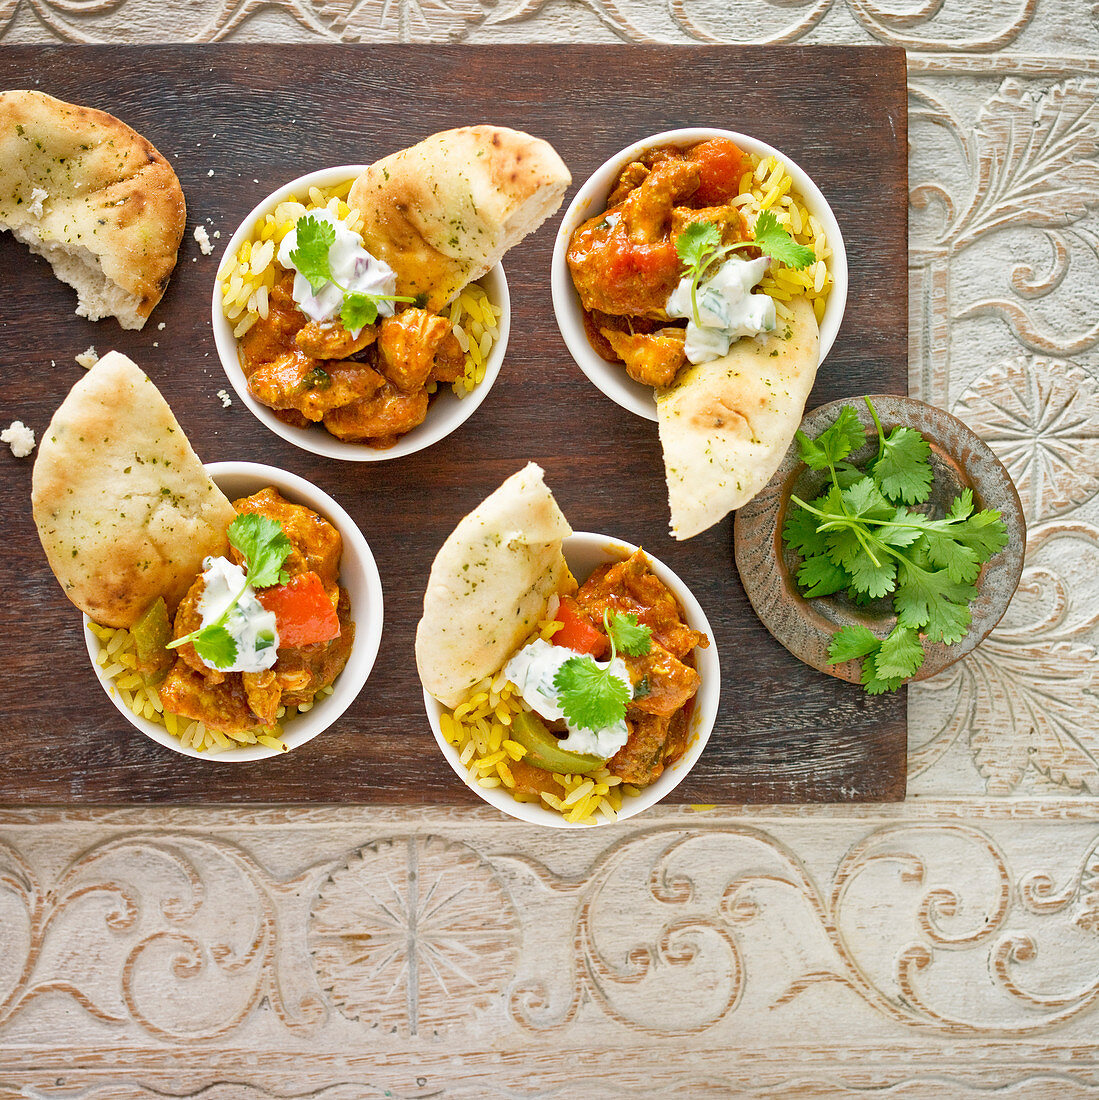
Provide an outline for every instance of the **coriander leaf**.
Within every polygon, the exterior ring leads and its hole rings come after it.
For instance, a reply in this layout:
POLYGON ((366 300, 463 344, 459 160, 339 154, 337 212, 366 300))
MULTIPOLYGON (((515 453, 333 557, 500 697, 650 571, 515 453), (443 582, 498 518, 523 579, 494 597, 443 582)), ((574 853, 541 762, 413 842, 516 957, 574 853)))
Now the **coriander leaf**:
POLYGON ((190 639, 199 658, 209 665, 218 668, 227 668, 235 662, 238 651, 237 643, 224 625, 212 624, 192 635, 190 639))
POLYGON ((779 222, 772 210, 763 210, 757 218, 754 230, 755 243, 763 253, 794 269, 801 269, 816 261, 815 251, 807 245, 798 244, 779 222))
POLYGON ((700 221, 692 223, 685 228, 676 239, 676 252, 685 267, 685 276, 689 278, 693 317, 695 324, 700 326, 701 322, 697 300, 697 289, 711 263, 729 250, 721 249, 721 233, 718 227, 709 222, 700 221))
POLYGON ((882 642, 880 649, 873 658, 875 674, 878 679, 883 681, 898 677, 907 679, 914 675, 924 661, 925 653, 917 632, 898 623, 891 632, 882 642))
POLYGON ((870 476, 865 476, 842 491, 842 498, 852 516, 881 520, 892 519, 895 515, 896 509, 884 497, 874 480, 870 476))
POLYGON ((876 536, 883 543, 892 548, 899 549, 911 546, 919 539, 925 527, 926 519, 921 513, 910 511, 902 506, 898 506, 892 518, 894 523, 876 527, 876 536))
POLYGON ((829 663, 836 664, 874 654, 881 645, 881 640, 866 627, 861 625, 850 625, 840 628, 832 637, 828 651, 829 663))
POLYGON ((835 422, 813 441, 800 429, 796 434, 803 462, 812 469, 817 470, 833 467, 865 444, 865 431, 853 406, 844 405, 835 422))
POLYGON ((818 519, 814 515, 798 505, 793 505, 788 509, 783 529, 783 539, 786 547, 804 557, 825 553, 825 535, 818 531, 818 519))
POLYGON ((851 576, 852 587, 871 598, 880 598, 893 591, 896 584, 897 567, 893 558, 883 555, 876 564, 866 552, 854 557, 850 565, 846 567, 851 576))
POLYGON ((357 332, 367 325, 372 324, 378 319, 378 309, 377 300, 372 296, 360 293, 348 293, 344 297, 340 313, 340 320, 347 332, 357 332))
POLYGON ((929 529, 923 532, 929 563, 937 567, 946 569, 951 580, 957 582, 970 583, 975 581, 980 571, 980 562, 976 553, 972 548, 957 540, 949 530, 929 529))
POLYGON ((1007 529, 998 510, 984 510, 969 517, 952 528, 954 539, 973 549, 981 562, 987 561, 1006 546, 1008 540, 1007 529))
POLYGON ((904 683, 905 677, 897 677, 883 678, 878 675, 873 659, 868 658, 863 661, 861 681, 868 695, 877 695, 896 690, 904 683))
POLYGON ((270 518, 253 513, 246 513, 236 517, 228 529, 229 542, 244 556, 248 581, 253 588, 260 588, 286 582, 290 576, 280 568, 293 549, 280 523, 270 518))
POLYGON ((828 595, 846 588, 851 581, 845 569, 837 565, 826 556, 818 555, 806 558, 798 569, 797 580, 804 590, 803 594, 808 598, 828 595))
POLYGON ((624 614, 615 612, 606 617, 605 622, 608 634, 617 649, 631 656, 641 656, 650 652, 652 631, 647 625, 638 625, 637 615, 632 613, 624 614))
POLYGON ((900 563, 898 571, 898 589, 893 601, 900 625, 922 631, 930 642, 942 641, 949 645, 958 641, 967 633, 971 620, 969 604, 977 595, 977 589, 970 584, 951 581, 947 570, 928 570, 908 559, 900 563))
POLYGON ((298 219, 296 226, 296 248, 290 252, 290 259, 299 272, 307 278, 314 291, 318 290, 327 282, 331 280, 331 270, 329 262, 329 250, 335 241, 335 228, 328 222, 322 221, 311 215, 306 215, 298 219))
POLYGON ((965 519, 973 513, 974 501, 972 489, 967 487, 953 500, 947 514, 947 518, 953 520, 965 519))
POLYGON ((614 724, 622 719, 631 694, 630 688, 618 677, 601 668, 590 656, 576 656, 565 661, 556 673, 553 681, 559 704, 568 722, 575 726, 595 731, 614 724))
POLYGON ((874 478, 884 495, 896 503, 915 504, 924 502, 929 494, 934 475, 929 461, 931 450, 930 446, 920 433, 914 429, 897 426, 882 443, 880 455, 871 468, 874 478))

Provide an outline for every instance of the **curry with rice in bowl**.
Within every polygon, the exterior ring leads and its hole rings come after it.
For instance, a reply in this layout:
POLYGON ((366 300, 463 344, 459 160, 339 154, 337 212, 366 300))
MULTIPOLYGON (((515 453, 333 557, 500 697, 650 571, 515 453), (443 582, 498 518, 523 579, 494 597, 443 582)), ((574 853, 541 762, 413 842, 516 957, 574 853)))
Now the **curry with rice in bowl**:
POLYGON ((639 548, 570 530, 535 465, 530 463, 463 519, 441 549, 433 565, 417 635, 417 661, 437 739, 453 767, 477 793, 511 815, 557 827, 603 824, 640 811, 673 789, 702 750, 716 711, 718 675, 704 614, 674 575, 639 548))
POLYGON ((506 284, 497 264, 506 251, 556 210, 571 177, 549 143, 502 127, 474 126, 443 132, 366 167, 325 170, 307 176, 256 209, 231 242, 219 273, 214 318, 230 326, 234 356, 225 366, 236 386, 232 367, 240 366, 248 395, 293 430, 319 425, 338 441, 397 454, 396 443, 424 424, 440 388, 463 400, 485 383, 497 344, 506 333, 506 284))

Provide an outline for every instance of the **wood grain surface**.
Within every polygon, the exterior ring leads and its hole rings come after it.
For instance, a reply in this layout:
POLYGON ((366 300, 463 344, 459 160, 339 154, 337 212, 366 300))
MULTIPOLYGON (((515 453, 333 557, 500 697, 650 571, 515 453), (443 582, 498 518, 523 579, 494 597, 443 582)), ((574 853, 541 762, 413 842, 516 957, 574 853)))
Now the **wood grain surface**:
POLYGON ((708 124, 747 131, 787 151, 821 186, 845 231, 852 282, 845 322, 810 399, 810 407, 859 392, 907 392, 906 117, 904 52, 885 48, 493 47, 215 47, 116 48, 10 47, 0 53, 0 87, 30 87, 113 112, 151 140, 174 164, 189 202, 188 231, 173 282, 142 333, 123 332, 112 320, 93 324, 73 316, 74 295, 6 234, 0 237, 0 418, 22 420, 40 432, 81 371, 72 358, 90 345, 123 350, 144 367, 167 398, 202 458, 267 461, 305 476, 338 499, 363 528, 379 563, 386 599, 382 653, 364 692, 336 727, 287 757, 256 765, 229 766, 186 759, 150 743, 123 721, 97 686, 82 641, 80 619, 47 568, 29 513, 31 461, 0 454, 5 545, 0 623, 0 734, 4 739, 0 803, 244 802, 467 803, 475 801, 435 748, 422 707, 411 644, 430 561, 455 522, 527 459, 538 460, 572 525, 639 542, 679 573, 708 611, 723 668, 721 713, 706 753, 673 796, 677 802, 792 802, 901 799, 905 784, 905 694, 879 698, 802 666, 769 636, 750 610, 733 565, 730 519, 682 545, 671 541, 656 426, 620 410, 593 388, 570 360, 554 324, 547 277, 556 218, 505 258, 514 312, 506 367, 484 406, 446 443, 390 464, 342 464, 310 455, 272 437, 238 401, 224 409, 215 392, 227 386, 210 333, 209 303, 220 250, 203 257, 190 233, 200 223, 223 245, 254 203, 287 179, 329 164, 370 161, 440 129, 481 120, 514 126, 551 140, 571 167, 575 188, 608 156, 638 137, 677 125, 708 124))

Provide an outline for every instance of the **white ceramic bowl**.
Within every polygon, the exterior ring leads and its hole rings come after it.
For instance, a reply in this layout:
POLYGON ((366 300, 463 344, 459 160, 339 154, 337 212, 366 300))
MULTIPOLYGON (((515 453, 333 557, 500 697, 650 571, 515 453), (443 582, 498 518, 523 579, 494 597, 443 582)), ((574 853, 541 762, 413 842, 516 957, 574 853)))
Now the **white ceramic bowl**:
MULTIPOLYGON (((701 685, 694 702, 688 748, 680 758, 666 768, 658 779, 634 797, 624 797, 618 821, 632 817, 662 800, 684 779, 700 756, 709 738, 717 715, 720 696, 720 666, 712 630, 701 606, 681 579, 663 563, 646 552, 654 572, 677 598, 688 626, 707 635, 711 645, 694 650, 697 669, 701 677, 701 685)), ((570 823, 560 814, 539 803, 526 803, 515 800, 505 788, 483 788, 473 782, 457 751, 442 735, 439 717, 445 708, 425 690, 424 699, 429 721, 438 746, 457 775, 483 799, 504 813, 529 823, 556 828, 591 828, 592 824, 570 823)), ((576 532, 564 540, 563 551, 571 571, 581 583, 603 562, 624 560, 638 548, 634 545, 602 534, 576 532)), ((602 818, 596 818, 595 825, 612 824, 602 818)))
MULTIPOLYGON (((311 508, 338 528, 343 540, 340 582, 348 591, 356 633, 348 663, 333 684, 333 694, 319 698, 311 710, 287 722, 282 739, 288 751, 302 745, 333 725, 359 694, 367 680, 378 652, 382 633, 383 599, 379 574, 369 546, 355 522, 329 495, 299 476, 270 466, 249 462, 221 462, 206 464, 206 470, 231 501, 273 485, 287 500, 311 508)), ((184 745, 163 726, 136 715, 123 701, 112 681, 104 677, 96 661, 101 642, 92 632, 84 616, 85 642, 100 684, 121 714, 136 728, 160 745, 184 755, 221 763, 240 763, 284 755, 281 751, 260 745, 249 745, 214 753, 197 751, 184 745)))
MULTIPOLYGON (((279 420, 273 410, 259 402, 250 394, 240 362, 237 339, 233 335, 233 324, 226 319, 222 310, 220 283, 215 279, 212 301, 212 327, 218 355, 230 383, 242 401, 261 422, 278 436, 303 449, 326 457, 348 461, 384 461, 402 457, 424 449, 446 437, 469 419, 486 397, 500 371, 506 352, 510 326, 510 297, 502 266, 498 264, 479 280, 493 304, 502 309, 498 337, 488 356, 484 378, 472 391, 462 398, 456 396, 448 385, 442 385, 432 398, 425 421, 401 437, 392 447, 381 449, 337 439, 319 424, 303 428, 292 427, 279 420)), ((307 201, 309 187, 329 187, 353 179, 363 171, 366 165, 346 165, 328 168, 301 176, 273 192, 251 211, 234 234, 219 262, 219 269, 251 234, 258 219, 272 211, 291 194, 307 201)))
POLYGON ((577 227, 604 209, 613 181, 624 166, 649 149, 664 145, 690 147, 712 138, 730 138, 741 150, 764 157, 771 154, 783 162, 807 208, 823 226, 833 254, 826 264, 834 280, 820 328, 820 362, 824 360, 838 333, 845 307, 848 288, 848 269, 842 234, 830 206, 810 177, 786 154, 751 136, 720 129, 696 127, 669 131, 641 139, 609 158, 580 188, 566 212, 558 230, 551 264, 551 289, 555 315, 563 338, 576 364, 603 393, 624 408, 647 419, 656 421, 656 405, 652 388, 636 382, 627 375, 623 366, 603 359, 591 347, 583 325, 583 311, 567 265, 568 243, 577 227))

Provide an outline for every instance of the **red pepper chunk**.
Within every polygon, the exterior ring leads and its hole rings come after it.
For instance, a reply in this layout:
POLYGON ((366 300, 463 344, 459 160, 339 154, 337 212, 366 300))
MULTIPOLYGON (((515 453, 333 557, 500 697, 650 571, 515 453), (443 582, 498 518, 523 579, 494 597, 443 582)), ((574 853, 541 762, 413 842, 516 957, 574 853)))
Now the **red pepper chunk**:
POLYGON ((275 614, 280 646, 297 647, 328 641, 340 635, 340 627, 336 610, 328 596, 317 573, 310 571, 292 577, 286 584, 257 590, 257 598, 264 607, 275 614))
POLYGON ((726 205, 738 192, 740 179, 747 166, 745 155, 735 143, 726 138, 716 138, 700 143, 691 150, 689 157, 699 165, 700 185, 692 200, 699 206, 726 205))
POLYGON ((563 646, 581 654, 589 654, 596 658, 601 657, 608 647, 608 639, 579 615, 575 601, 566 596, 561 602, 555 618, 564 625, 552 637, 553 644, 563 646))

